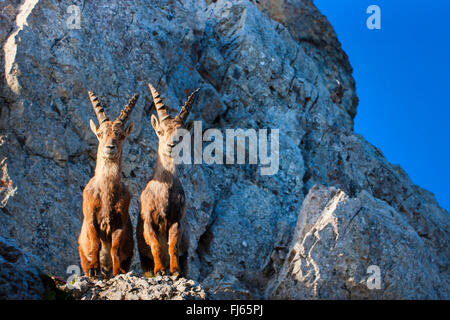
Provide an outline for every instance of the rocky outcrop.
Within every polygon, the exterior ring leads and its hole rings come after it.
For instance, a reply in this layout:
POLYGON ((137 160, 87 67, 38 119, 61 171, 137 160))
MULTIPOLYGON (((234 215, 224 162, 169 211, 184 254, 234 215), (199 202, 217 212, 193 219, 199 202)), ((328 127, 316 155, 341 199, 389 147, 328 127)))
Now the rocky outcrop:
POLYGON ((66 285, 59 286, 59 288, 71 294, 75 299, 86 300, 203 300, 207 297, 204 289, 195 281, 182 278, 175 279, 168 276, 160 276, 152 278, 144 278, 137 275, 132 272, 120 275, 108 280, 103 280, 91 281, 87 276, 79 277, 70 288, 66 285))
POLYGON ((429 248, 424 240, 407 221, 405 217, 385 202, 375 198, 366 191, 362 191, 352 198, 334 187, 315 186, 311 189, 302 206, 288 255, 279 273, 269 286, 267 294, 269 298, 296 299, 443 299, 449 299, 448 271, 439 270, 439 257, 429 248))
POLYGON ((25 252, 19 248, 14 240, 5 238, 0 236, 0 300, 9 299, 41 299, 44 294, 44 286, 41 278, 40 271, 41 263, 39 258, 31 254, 25 252))
MULTIPOLYGON (((89 89, 95 92, 114 118, 133 92, 142 94, 131 117, 135 130, 124 145, 123 179, 133 195, 130 211, 134 226, 138 212, 138 197, 152 173, 156 156, 156 137, 150 125, 151 99, 145 84, 152 81, 170 106, 177 107, 194 88, 202 88, 189 118, 202 121, 203 128, 271 128, 280 130, 279 171, 273 176, 260 175, 260 165, 185 165, 178 172, 187 197, 186 229, 189 239, 189 276, 220 298, 331 298, 448 297, 444 286, 433 285, 439 280, 444 284, 449 282, 449 214, 436 203, 432 194, 415 185, 399 166, 390 164, 378 149, 352 131, 357 102, 351 67, 332 28, 310 0, 156 1, 110 1, 2 0, 1 27, 0 134, 0 235, 15 239, 21 248, 43 258, 42 271, 66 277, 67 266, 79 264, 76 239, 81 227, 81 191, 93 174, 97 141, 89 129, 89 119, 95 117, 86 94, 89 89), (369 258, 383 270, 391 272, 390 286, 376 293, 363 290, 364 257, 369 258), (314 209, 304 200, 316 184, 327 185, 330 189, 322 190, 324 203, 336 203, 337 209, 314 209), (318 241, 315 232, 309 233, 297 223, 298 218, 323 222, 325 240, 312 248, 308 243, 318 241), (409 277, 410 285, 395 284, 407 261, 424 272, 409 277), (76 4, 80 10, 80 28, 69 28, 68 20, 73 18, 66 8, 76 4), (400 239, 409 245, 410 254, 396 255, 391 243, 400 239), (295 259, 297 243, 315 257, 295 259), (345 232, 342 228, 351 213, 363 206, 345 232), (339 283, 341 289, 331 292, 324 279, 339 283), (305 276, 304 266, 313 262, 319 267, 305 276), (348 269, 340 259, 339 253, 350 254, 348 269), (329 258, 325 253, 331 242, 338 245, 329 258), (370 238, 359 233, 374 225, 370 238), (333 276, 334 261, 339 267, 339 276, 333 276), (399 232, 399 236, 384 236, 389 230, 399 232), (431 261, 419 262, 413 258, 420 256, 431 261), (326 219, 336 217, 336 224, 326 219), (365 240, 358 245, 352 241, 365 240)), ((132 270, 139 271, 136 258, 132 270)))

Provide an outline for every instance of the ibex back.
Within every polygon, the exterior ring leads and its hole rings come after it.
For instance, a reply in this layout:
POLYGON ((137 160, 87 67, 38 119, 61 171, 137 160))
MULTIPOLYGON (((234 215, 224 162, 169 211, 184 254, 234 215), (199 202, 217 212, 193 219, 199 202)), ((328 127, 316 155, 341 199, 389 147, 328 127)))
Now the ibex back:
POLYGON ((124 140, 128 137, 132 130, 133 124, 125 128, 125 123, 138 98, 137 94, 131 98, 116 120, 110 121, 106 116, 97 98, 93 93, 89 92, 91 102, 99 122, 99 128, 90 119, 90 126, 99 143, 98 147, 95 174, 86 186, 83 192, 83 210, 84 218, 80 235, 78 240, 80 257, 82 268, 85 274, 91 277, 98 275, 100 270, 106 277, 110 275, 111 269, 114 276, 120 273, 128 272, 132 260, 134 243, 132 226, 128 211, 131 197, 129 192, 121 180, 122 150, 124 140))

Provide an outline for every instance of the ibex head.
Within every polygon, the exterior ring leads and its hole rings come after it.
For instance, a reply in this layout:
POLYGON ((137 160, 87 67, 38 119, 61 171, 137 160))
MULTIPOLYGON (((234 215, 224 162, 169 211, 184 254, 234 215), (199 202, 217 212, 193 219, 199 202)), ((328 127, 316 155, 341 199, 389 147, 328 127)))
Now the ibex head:
POLYGON ((148 84, 150 92, 151 92, 157 113, 158 118, 154 115, 151 116, 151 123, 159 139, 159 144, 158 151, 162 156, 166 156, 170 158, 173 158, 172 150, 177 143, 181 142, 182 136, 178 138, 177 131, 180 128, 185 128, 185 121, 190 111, 190 108, 194 102, 195 96, 199 89, 192 92, 176 117, 172 118, 168 113, 167 108, 156 89, 150 84, 148 84))
POLYGON ((98 151, 98 156, 108 160, 116 160, 120 158, 122 153, 122 146, 125 139, 132 132, 133 126, 132 122, 125 129, 125 124, 136 103, 139 96, 138 94, 134 94, 128 103, 120 113, 119 117, 113 121, 109 120, 105 114, 104 109, 101 105, 97 97, 90 91, 88 93, 99 123, 99 127, 98 128, 92 119, 90 121, 90 128, 96 136, 99 142, 98 151))

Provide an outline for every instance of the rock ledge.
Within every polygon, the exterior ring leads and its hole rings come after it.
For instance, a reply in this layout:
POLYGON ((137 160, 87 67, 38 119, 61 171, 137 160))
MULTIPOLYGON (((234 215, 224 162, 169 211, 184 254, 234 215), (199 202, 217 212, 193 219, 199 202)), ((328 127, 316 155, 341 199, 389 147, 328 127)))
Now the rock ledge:
POLYGON ((85 276, 80 277, 73 285, 73 289, 69 289, 67 285, 62 286, 61 289, 71 293, 75 299, 86 300, 202 300, 206 299, 206 295, 205 291, 197 282, 183 278, 177 278, 166 276, 160 276, 152 278, 143 278, 132 271, 126 274, 122 274, 107 280, 91 280, 85 276))

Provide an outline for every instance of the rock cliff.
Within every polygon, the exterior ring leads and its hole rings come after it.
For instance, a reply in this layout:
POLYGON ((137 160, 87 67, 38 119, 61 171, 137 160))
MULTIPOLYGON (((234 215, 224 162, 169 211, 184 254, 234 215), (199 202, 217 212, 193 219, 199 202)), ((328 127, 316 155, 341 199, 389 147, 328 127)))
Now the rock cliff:
MULTIPOLYGON (((0 82, 0 236, 14 239, 20 248, 42 259, 40 271, 65 277, 67 266, 79 264, 76 240, 82 223, 82 190, 93 174, 97 142, 89 127, 89 119, 95 117, 87 95, 88 90, 95 91, 113 118, 136 91, 142 96, 131 117, 135 130, 124 146, 123 177, 133 196, 130 212, 135 226, 140 193, 151 176, 156 156, 157 139, 150 124, 152 104, 146 85, 149 81, 157 87, 168 105, 177 108, 194 88, 202 88, 189 119, 202 120, 203 128, 279 129, 279 171, 274 175, 261 175, 259 165, 182 165, 179 173, 187 198, 186 228, 189 235, 189 277, 201 283, 213 298, 385 298, 449 298, 449 214, 439 206, 431 193, 413 184, 401 167, 389 163, 379 150, 353 131, 353 121, 358 103, 351 67, 331 26, 310 0, 156 1, 127 1, 0 0, 1 77, 0 82), (370 265, 378 266, 381 273, 381 289, 367 289, 370 265), (66 9, 75 4, 80 12, 79 28, 73 26, 74 13, 66 9)), ((140 270, 136 252, 133 270, 140 270)))

